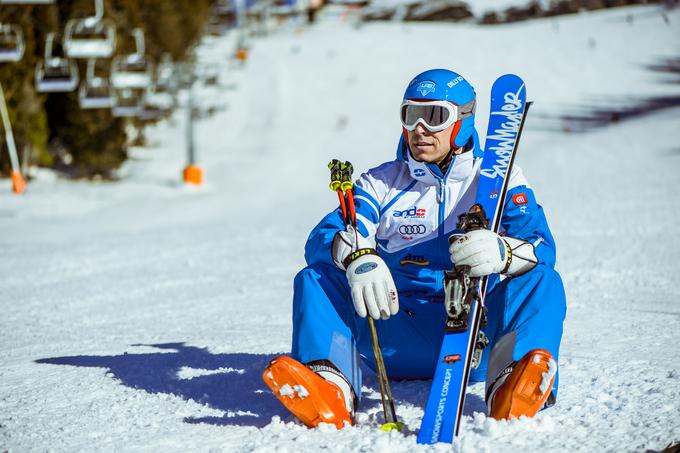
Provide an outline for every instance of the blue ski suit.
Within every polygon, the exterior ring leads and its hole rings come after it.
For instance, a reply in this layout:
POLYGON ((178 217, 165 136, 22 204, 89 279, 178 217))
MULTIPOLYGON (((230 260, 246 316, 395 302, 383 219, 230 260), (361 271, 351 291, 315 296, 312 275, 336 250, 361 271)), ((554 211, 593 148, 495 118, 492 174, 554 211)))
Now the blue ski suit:
MULTIPOLYGON (((448 236, 461 231, 456 229, 458 217, 474 204, 481 160, 477 147, 456 156, 444 176, 436 165, 415 161, 407 151, 395 160, 369 170, 357 179, 354 191, 359 234, 376 244, 376 249, 391 271, 399 294, 400 309, 397 314, 376 324, 388 375, 391 379, 432 379, 443 337, 445 320, 443 272, 452 268, 448 246, 448 236)), ((565 294, 560 276, 555 270, 555 245, 544 214, 520 168, 515 166, 510 177, 501 225, 503 234, 527 241, 534 245, 539 264, 525 274, 512 277, 491 275, 486 301, 489 322, 483 329, 491 342, 484 352, 481 364, 471 375, 471 382, 487 380, 487 387, 503 369, 536 347, 549 350, 557 362, 566 308, 565 294), (495 348, 492 363, 488 359, 495 348)), ((324 217, 311 233, 305 247, 306 267, 296 275, 294 285, 292 356, 302 362, 325 359, 330 361, 346 376, 358 396, 361 392, 360 359, 375 371, 368 321, 355 313, 345 272, 334 264, 331 254, 331 244, 336 233, 345 228, 341 212, 337 209, 324 217)), ((556 395, 557 378, 552 391, 556 395)))

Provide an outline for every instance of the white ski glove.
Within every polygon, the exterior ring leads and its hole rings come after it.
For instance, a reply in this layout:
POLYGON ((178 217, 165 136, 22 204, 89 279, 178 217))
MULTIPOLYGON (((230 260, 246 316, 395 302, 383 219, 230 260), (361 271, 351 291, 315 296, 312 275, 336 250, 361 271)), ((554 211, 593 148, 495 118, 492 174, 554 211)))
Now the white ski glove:
POLYGON ((338 267, 343 270, 346 270, 346 266, 344 263, 347 258, 353 251, 366 248, 373 248, 368 239, 364 238, 352 225, 348 225, 345 230, 337 232, 334 238, 331 250, 333 260, 338 267))
POLYGON ((520 239, 509 237, 502 237, 489 230, 477 230, 461 235, 456 235, 449 248, 452 262, 457 266, 470 266, 469 276, 474 277, 479 277, 497 273, 513 276, 524 273, 535 267, 538 262, 533 245, 520 239))
POLYGON ((399 307, 397 290, 387 264, 377 255, 375 249, 359 249, 350 255, 346 273, 351 290, 351 295, 356 312, 361 317, 366 317, 367 313, 375 320, 381 319, 385 320, 398 312, 399 307))

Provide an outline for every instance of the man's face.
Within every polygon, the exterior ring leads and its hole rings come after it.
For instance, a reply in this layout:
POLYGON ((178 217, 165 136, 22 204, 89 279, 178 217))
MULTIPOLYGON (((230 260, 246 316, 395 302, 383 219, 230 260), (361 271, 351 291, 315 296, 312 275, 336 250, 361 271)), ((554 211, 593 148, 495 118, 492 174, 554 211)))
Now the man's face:
POLYGON ((413 131, 408 131, 408 140, 412 156, 418 161, 437 164, 441 162, 451 149, 450 141, 455 123, 446 129, 438 132, 432 132, 419 123, 413 131))

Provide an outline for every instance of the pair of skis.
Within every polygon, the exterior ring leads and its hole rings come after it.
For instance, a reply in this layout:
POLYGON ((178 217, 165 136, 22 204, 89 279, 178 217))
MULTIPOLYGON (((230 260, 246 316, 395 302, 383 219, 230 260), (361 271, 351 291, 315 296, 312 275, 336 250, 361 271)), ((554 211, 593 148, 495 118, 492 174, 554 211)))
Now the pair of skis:
MULTIPOLYGON (((462 267, 445 274, 445 306, 447 314, 446 331, 417 440, 421 445, 442 442, 450 443, 458 436, 469 376, 472 369, 479 365, 484 347, 489 343, 481 328, 486 321, 486 309, 484 305, 488 278, 470 278, 466 273, 470 270, 462 267)), ((484 152, 475 203, 468 212, 459 217, 458 229, 467 232, 478 229, 489 229, 498 233, 507 191, 507 187, 525 118, 531 103, 526 101, 526 88, 521 78, 512 74, 506 74, 495 80, 491 92, 491 108, 484 152)))

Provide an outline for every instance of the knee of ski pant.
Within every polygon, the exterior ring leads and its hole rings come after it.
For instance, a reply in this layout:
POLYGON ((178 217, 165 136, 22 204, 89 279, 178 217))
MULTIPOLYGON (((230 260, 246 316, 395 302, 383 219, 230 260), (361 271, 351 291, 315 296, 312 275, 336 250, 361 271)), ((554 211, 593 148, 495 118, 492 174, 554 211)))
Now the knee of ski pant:
POLYGON ((561 277, 557 271, 550 266, 542 264, 538 264, 535 268, 528 272, 519 276, 513 277, 509 282, 510 287, 510 292, 519 303, 521 301, 525 310, 531 306, 544 313, 548 313, 556 319, 563 320, 566 314, 566 295, 561 277))
POLYGON ((294 303, 298 303, 315 299, 316 298, 301 297, 305 291, 311 291, 315 292, 321 290, 326 294, 329 299, 337 297, 345 297, 349 295, 349 286, 344 271, 333 265, 322 263, 315 263, 304 268, 294 277, 294 303))

